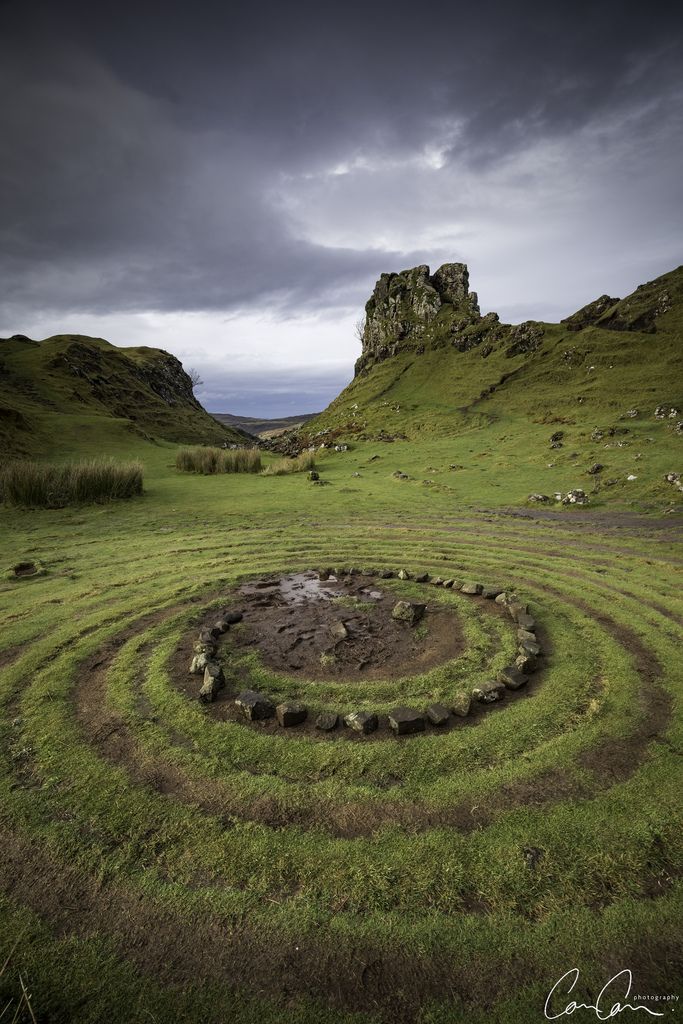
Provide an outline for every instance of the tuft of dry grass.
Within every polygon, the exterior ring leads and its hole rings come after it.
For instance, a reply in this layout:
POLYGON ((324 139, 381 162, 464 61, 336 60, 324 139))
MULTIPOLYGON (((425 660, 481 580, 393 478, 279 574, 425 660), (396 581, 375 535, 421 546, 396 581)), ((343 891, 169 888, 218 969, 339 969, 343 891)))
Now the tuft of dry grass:
POLYGON ((104 502, 115 499, 130 498, 143 493, 143 465, 137 461, 118 463, 112 459, 93 459, 56 465, 31 461, 10 462, 0 469, 0 500, 8 505, 28 507, 59 508, 74 504, 104 502))
POLYGON ((276 476, 308 471, 315 469, 315 455, 311 452, 304 452, 294 458, 285 458, 276 461, 268 465, 263 471, 263 475, 276 476))
POLYGON ((176 457, 176 468, 181 471, 210 475, 222 473, 259 473, 262 468, 260 453, 257 449, 241 449, 229 450, 213 447, 180 448, 176 457))

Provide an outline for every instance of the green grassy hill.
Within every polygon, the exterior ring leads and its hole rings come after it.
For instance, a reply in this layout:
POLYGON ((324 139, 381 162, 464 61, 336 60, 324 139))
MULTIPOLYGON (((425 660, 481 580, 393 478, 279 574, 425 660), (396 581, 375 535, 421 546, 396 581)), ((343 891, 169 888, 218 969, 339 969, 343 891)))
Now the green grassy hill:
POLYGON ((180 362, 169 353, 146 347, 118 348, 103 340, 75 335, 58 335, 39 342, 20 336, 0 340, 0 449, 11 456, 38 456, 79 449, 112 454, 130 449, 131 442, 164 440, 173 442, 216 443, 239 440, 240 434, 211 418, 193 396, 191 383, 180 362))
POLYGON ((488 501, 502 490, 510 501, 523 501, 532 491, 548 494, 576 487, 592 492, 592 502, 626 502, 656 508, 680 504, 681 492, 663 479, 666 473, 682 471, 683 434, 683 268, 676 269, 621 300, 605 297, 559 324, 530 322, 513 328, 499 324, 495 315, 454 320, 453 308, 444 306, 418 338, 408 336, 381 350, 366 345, 353 381, 321 415, 304 426, 304 439, 312 444, 392 440, 398 468, 449 487, 458 479, 457 490, 488 501), (587 472, 596 462, 604 467, 595 474, 587 472))

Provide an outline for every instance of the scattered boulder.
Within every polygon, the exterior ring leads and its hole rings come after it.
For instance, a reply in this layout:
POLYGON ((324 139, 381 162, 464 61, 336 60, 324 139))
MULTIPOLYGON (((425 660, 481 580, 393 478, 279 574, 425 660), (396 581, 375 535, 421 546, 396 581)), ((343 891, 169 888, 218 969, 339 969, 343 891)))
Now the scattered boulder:
POLYGON ((315 723, 315 728, 322 731, 331 731, 337 728, 339 718, 338 714, 334 712, 322 712, 317 717, 315 723))
POLYGON ((681 480, 681 475, 675 472, 671 472, 666 474, 664 478, 666 482, 676 487, 679 491, 683 491, 683 483, 681 480))
POLYGON ((230 622, 222 618, 217 620, 213 627, 218 631, 218 635, 221 635, 225 633, 229 630, 230 622))
POLYGON ((320 482, 320 477, 318 472, 314 470, 310 470, 308 474, 308 480, 312 482, 320 482))
POLYGON ((501 671, 497 677, 499 682, 503 683, 505 687, 512 690, 517 690, 528 683, 528 677, 521 672, 516 666, 508 666, 501 671))
POLYGON ((472 582, 466 582, 461 586, 460 591, 465 594, 470 595, 481 595, 483 590, 483 586, 481 584, 472 582))
POLYGON ((408 475, 401 471, 396 470, 392 475, 395 479, 406 480, 411 479, 408 475))
POLYGON ((527 604, 521 602, 516 598, 512 598, 508 601, 507 605, 510 616, 516 621, 518 620, 518 616, 522 614, 526 614, 528 610, 527 604))
POLYGON ((658 419, 664 419, 668 418, 673 419, 677 419, 680 415, 680 411, 674 407, 659 405, 654 411, 654 417, 658 419))
POLYGON ((605 467, 601 464, 597 462, 592 464, 588 471, 588 475, 596 475, 600 473, 605 467))
POLYGON ((225 680, 222 668, 216 661, 208 661, 205 667, 204 674, 205 681, 209 678, 214 679, 219 690, 225 686, 225 680))
POLYGON ((395 620, 405 622, 410 625, 414 625, 421 620, 424 615, 426 609, 426 605, 402 600, 395 605, 392 611, 392 616, 395 620))
POLYGON ((193 645, 193 650, 195 654, 205 654, 209 657, 213 656, 216 651, 216 645, 212 642, 195 641, 193 645))
POLYGON ((365 735, 375 731, 378 727, 378 718, 376 714, 370 712, 360 711, 350 713, 344 717, 344 721, 345 725, 355 731, 365 735))
POLYGON ((222 617, 224 622, 226 622, 230 625, 236 624, 242 621, 243 617, 242 612, 234 610, 230 610, 223 613, 222 617))
POLYGON ((307 709, 305 705, 298 703, 283 703, 276 706, 276 715, 278 722, 281 727, 292 727, 300 724, 305 721, 307 714, 307 709))
POLYGON ((535 672, 538 666, 537 659, 531 654, 526 653, 518 655, 515 660, 515 666, 522 674, 529 674, 535 672))
POLYGON ((576 488, 568 491, 561 499, 562 505, 570 505, 575 504, 584 505, 589 503, 589 499, 584 490, 576 488))
POLYGON ((451 707, 452 712, 459 717, 466 717, 469 713, 471 705, 471 695, 463 691, 459 691, 454 695, 451 707))
POLYGON ((623 418, 635 418, 639 416, 639 409, 633 408, 628 410, 623 414, 623 418))
POLYGON ((532 631, 527 630, 520 627, 517 632, 517 637, 519 641, 528 640, 535 643, 537 642, 536 634, 532 631))
POLYGON ((487 704, 495 702, 502 699, 506 688, 504 683, 497 681, 486 681, 474 687, 472 691, 472 697, 479 702, 487 704))
POLYGON ((195 654, 190 664, 189 673, 195 675, 204 674, 204 672, 210 659, 207 653, 202 652, 202 653, 195 654))
POLYGON ((407 735, 425 731, 425 719, 423 714, 417 710, 404 707, 399 707, 390 712, 388 716, 389 726, 396 735, 407 735))
POLYGON ((238 696, 235 702, 237 706, 246 718, 251 721, 270 719, 275 713, 275 708, 272 702, 266 697, 257 691, 249 690, 244 690, 238 696))
POLYGON ((214 628, 216 627, 203 627, 199 633, 199 642, 205 644, 212 644, 216 638, 220 635, 219 631, 214 628))
POLYGON ((564 431, 561 430, 554 432, 551 436, 550 440, 551 444, 559 442, 563 440, 564 436, 564 431))
POLYGON ((214 701, 216 697, 219 688, 214 677, 207 677, 205 673, 203 683, 198 694, 200 702, 205 703, 210 703, 214 701))
POLYGON ((436 703, 429 706, 426 710, 426 715, 431 724, 435 726, 441 726, 447 723, 450 717, 450 714, 448 710, 443 704, 436 703))
POLYGON ((541 493, 533 493, 528 496, 528 501, 534 503, 550 503, 550 498, 548 495, 541 493))
POLYGON ((495 598, 495 602, 505 606, 509 604, 511 597, 506 591, 504 591, 495 598))
POLYGON ((401 580, 410 580, 412 577, 410 572, 404 569, 400 569, 398 573, 398 578, 401 580))
POLYGON ((343 640, 349 638, 349 631, 344 622, 336 622, 330 629, 330 632, 333 637, 338 640, 343 640))

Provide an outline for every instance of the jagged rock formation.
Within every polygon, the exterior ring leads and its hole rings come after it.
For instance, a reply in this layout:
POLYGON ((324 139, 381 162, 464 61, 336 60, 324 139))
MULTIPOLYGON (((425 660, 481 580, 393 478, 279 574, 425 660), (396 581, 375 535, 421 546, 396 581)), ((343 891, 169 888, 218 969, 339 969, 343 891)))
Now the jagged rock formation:
POLYGON ((618 298, 614 298, 605 294, 585 306, 570 316, 560 321, 563 324, 571 331, 579 331, 586 327, 597 323, 606 312, 622 300, 618 298))
POLYGON ((506 353, 509 357, 535 350, 543 337, 543 326, 531 321, 515 326, 501 324, 496 313, 481 314, 476 293, 469 290, 469 276, 467 266, 461 262, 442 265, 432 276, 427 264, 397 273, 382 273, 365 308, 365 322, 362 343, 362 353, 356 364, 356 376, 376 363, 407 349, 420 353, 426 349, 450 345, 462 352, 480 345, 482 357, 486 358, 496 344, 507 343, 506 353))
POLYGON ((62 372, 87 384, 90 395, 117 415, 129 416, 131 411, 130 401, 145 401, 144 390, 131 390, 132 381, 143 389, 148 389, 168 406, 187 404, 198 410, 202 408, 193 393, 191 380, 178 359, 166 351, 156 350, 144 361, 137 362, 132 359, 123 365, 118 351, 93 346, 89 341, 76 337, 48 363, 50 369, 62 372))
POLYGON ((569 317, 561 321, 569 330, 576 331, 592 326, 614 331, 629 331, 652 334, 656 332, 658 320, 683 300, 680 268, 654 280, 638 286, 635 291, 623 299, 614 298, 604 295, 584 307, 569 317))

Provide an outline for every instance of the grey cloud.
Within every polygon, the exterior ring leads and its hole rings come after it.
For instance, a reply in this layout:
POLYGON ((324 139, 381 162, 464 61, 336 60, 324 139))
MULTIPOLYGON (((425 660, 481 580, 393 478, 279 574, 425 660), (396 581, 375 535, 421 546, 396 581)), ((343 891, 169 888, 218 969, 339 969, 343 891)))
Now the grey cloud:
POLYGON ((225 371, 215 367, 208 367, 202 371, 205 383, 196 393, 205 408, 213 412, 229 412, 236 415, 261 416, 266 409, 269 417, 287 416, 320 411, 324 409, 350 381, 353 372, 352 367, 335 369, 326 373, 320 372, 308 373, 300 369, 292 371, 278 371, 277 375, 266 375, 262 373, 225 371))
MULTIPOLYGON (((285 313, 334 305, 361 305, 379 272, 421 261, 436 263, 434 251, 403 251, 370 243, 361 223, 350 245, 317 244, 299 236, 296 221, 272 201, 273 193, 287 193, 287 178, 316 173, 354 155, 403 159, 429 144, 443 123, 458 122, 461 130, 447 155, 457 176, 458 166, 490 167, 537 141, 571 134, 600 116, 622 118, 632 109, 647 106, 648 131, 671 124, 673 98, 681 87, 681 16, 663 5, 616 2, 437 3, 419 11, 408 3, 322 5, 317 3, 247 5, 126 2, 110 5, 65 0, 57 6, 26 0, 0 8, 0 89, 11 98, 0 115, 3 159, 0 163, 0 272, 5 320, 32 309, 109 311, 282 309, 285 313)), ((426 217, 439 224, 439 196, 422 207, 407 188, 392 195, 380 172, 374 188, 390 197, 387 220, 426 217)), ((653 204, 653 232, 676 196, 673 187, 653 204)), ((335 216, 342 224, 352 210, 331 200, 335 216)), ((347 205, 373 201, 368 193, 347 196, 347 205)), ((643 121, 634 120, 623 132, 644 131, 643 121)), ((535 187, 532 177, 517 181, 518 190, 535 187)), ((468 258, 462 251, 444 253, 444 258, 468 258)))

